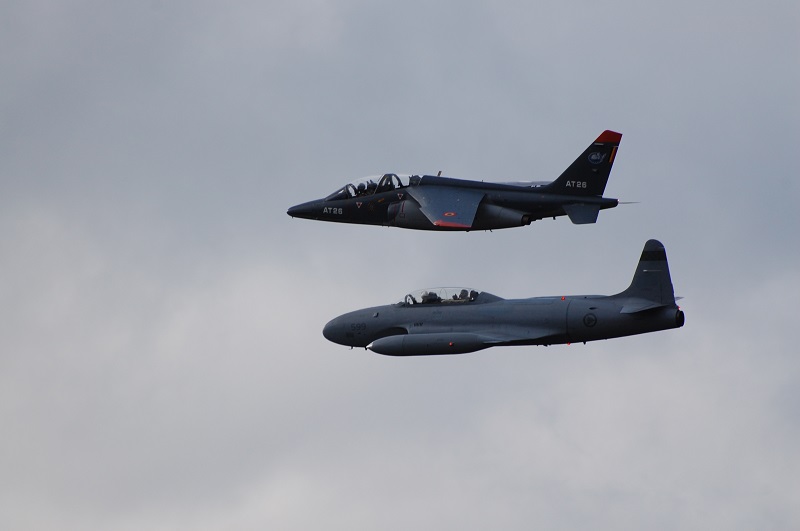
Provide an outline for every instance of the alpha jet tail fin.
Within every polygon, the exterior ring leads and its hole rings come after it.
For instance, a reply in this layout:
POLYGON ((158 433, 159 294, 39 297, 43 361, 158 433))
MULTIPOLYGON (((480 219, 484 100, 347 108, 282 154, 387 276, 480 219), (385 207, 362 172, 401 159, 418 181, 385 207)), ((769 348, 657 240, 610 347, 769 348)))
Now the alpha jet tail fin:
POLYGON ((675 298, 668 265, 665 249, 661 242, 652 239, 646 242, 630 286, 624 291, 614 296, 624 304, 621 313, 634 313, 655 308, 675 305, 675 298))
POLYGON ((607 129, 554 181, 544 186, 543 191, 567 195, 584 196, 602 196, 621 140, 622 134, 607 129))

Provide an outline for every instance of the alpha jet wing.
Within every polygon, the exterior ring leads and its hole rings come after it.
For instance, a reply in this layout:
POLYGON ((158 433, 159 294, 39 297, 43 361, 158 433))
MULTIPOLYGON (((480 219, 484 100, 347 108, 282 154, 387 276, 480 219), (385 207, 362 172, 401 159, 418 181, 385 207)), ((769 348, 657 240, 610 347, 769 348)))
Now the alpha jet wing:
POLYGON ((685 320, 684 313, 676 304, 664 246, 656 240, 649 240, 645 245, 630 286, 622 292, 610 296, 590 295, 539 297, 524 299, 505 299, 488 293, 466 288, 432 288, 411 293, 396 304, 362 309, 336 317, 324 326, 323 335, 332 342, 352 347, 365 347, 379 354, 405 356, 468 353, 496 346, 529 345, 546 345, 593 341, 682 327, 685 320))
POLYGON ((484 191, 456 187, 431 185, 433 186, 420 186, 408 188, 409 195, 419 204, 419 209, 433 226, 467 230, 473 227, 478 208, 485 195, 484 191))
POLYGON ((476 181, 429 175, 407 175, 388 174, 378 177, 370 177, 348 184, 326 197, 291 207, 287 212, 292 217, 338 222, 390 226, 422 230, 490 230, 528 225, 535 220, 567 215, 574 224, 595 223, 600 210, 616 207, 619 203, 617 199, 603 197, 604 192, 622 135, 608 130, 603 133, 553 182, 521 182, 505 183, 476 181))

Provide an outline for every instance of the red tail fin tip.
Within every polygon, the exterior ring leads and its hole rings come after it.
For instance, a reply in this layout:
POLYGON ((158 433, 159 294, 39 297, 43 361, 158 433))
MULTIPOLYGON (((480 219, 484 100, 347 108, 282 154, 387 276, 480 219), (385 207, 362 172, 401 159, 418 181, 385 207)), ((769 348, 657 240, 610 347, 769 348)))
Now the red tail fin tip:
POLYGON ((607 130, 602 133, 598 137, 595 141, 595 143, 619 143, 621 140, 622 134, 609 130, 607 130))

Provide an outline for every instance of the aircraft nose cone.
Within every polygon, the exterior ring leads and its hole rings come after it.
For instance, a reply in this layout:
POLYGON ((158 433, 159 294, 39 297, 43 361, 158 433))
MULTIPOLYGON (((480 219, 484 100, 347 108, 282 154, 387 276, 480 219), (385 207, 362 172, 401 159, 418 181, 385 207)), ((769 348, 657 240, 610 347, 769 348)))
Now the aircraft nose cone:
POLYGON ((328 340, 335 343, 343 344, 343 340, 339 320, 338 318, 330 321, 325 325, 322 332, 324 337, 328 340))
POLYGON ((319 211, 319 201, 312 201, 290 207, 287 211, 288 216, 309 219, 313 219, 319 211))

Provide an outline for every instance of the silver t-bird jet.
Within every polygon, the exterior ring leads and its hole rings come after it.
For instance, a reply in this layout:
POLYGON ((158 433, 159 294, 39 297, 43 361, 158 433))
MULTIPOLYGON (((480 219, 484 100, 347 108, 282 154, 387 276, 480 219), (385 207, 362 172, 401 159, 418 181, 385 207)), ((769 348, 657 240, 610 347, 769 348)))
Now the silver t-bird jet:
POLYGON ((681 327, 684 323, 684 312, 676 305, 665 249, 659 241, 649 240, 645 245, 630 286, 622 292, 610 296, 590 295, 541 297, 507 300, 491 294, 467 288, 441 288, 422 290, 407 295, 397 304, 362 309, 339 316, 326 324, 322 333, 329 341, 352 347, 365 347, 379 354, 403 356, 468 353, 495 346, 524 345, 546 345, 599 340, 681 327))

